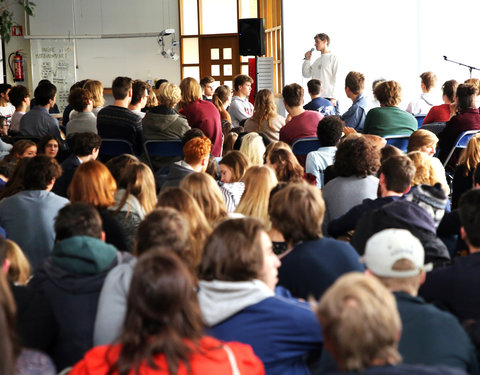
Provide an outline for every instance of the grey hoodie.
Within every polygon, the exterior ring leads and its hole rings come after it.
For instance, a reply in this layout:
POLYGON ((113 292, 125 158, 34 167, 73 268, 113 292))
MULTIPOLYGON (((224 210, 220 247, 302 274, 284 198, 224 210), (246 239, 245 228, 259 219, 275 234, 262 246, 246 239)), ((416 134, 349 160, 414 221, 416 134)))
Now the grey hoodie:
POLYGON ((228 113, 229 113, 232 119, 232 124, 234 127, 238 127, 240 122, 243 120, 251 117, 253 113, 253 105, 248 101, 248 97, 243 99, 238 96, 233 96, 232 101, 228 109, 228 113))
POLYGON ((231 282, 214 280, 212 281, 202 281, 199 282, 198 299, 203 316, 207 326, 212 327, 241 311, 247 307, 258 303, 267 298, 274 296, 274 292, 263 282, 259 280, 255 280, 242 282, 231 282))

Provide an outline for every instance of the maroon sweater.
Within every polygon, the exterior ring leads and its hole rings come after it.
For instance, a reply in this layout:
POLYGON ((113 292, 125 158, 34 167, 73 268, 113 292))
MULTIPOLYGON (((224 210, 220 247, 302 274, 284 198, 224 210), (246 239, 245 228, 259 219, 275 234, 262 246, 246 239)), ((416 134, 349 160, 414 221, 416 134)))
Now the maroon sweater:
POLYGON ((217 109, 211 102, 203 100, 198 100, 191 103, 178 112, 182 114, 186 117, 191 128, 198 128, 203 131, 205 135, 212 141, 212 147, 211 154, 216 157, 221 156, 222 146, 222 131, 220 115, 217 109))

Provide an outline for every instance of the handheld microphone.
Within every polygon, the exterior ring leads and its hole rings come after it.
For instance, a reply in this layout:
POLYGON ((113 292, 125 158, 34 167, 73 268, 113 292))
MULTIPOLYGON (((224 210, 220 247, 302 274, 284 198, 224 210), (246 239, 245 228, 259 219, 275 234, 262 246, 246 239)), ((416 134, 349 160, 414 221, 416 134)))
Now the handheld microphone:
MULTIPOLYGON (((315 48, 311 48, 310 52, 313 53, 315 50, 315 48)), ((306 57, 304 57, 304 60, 306 60, 306 57)))

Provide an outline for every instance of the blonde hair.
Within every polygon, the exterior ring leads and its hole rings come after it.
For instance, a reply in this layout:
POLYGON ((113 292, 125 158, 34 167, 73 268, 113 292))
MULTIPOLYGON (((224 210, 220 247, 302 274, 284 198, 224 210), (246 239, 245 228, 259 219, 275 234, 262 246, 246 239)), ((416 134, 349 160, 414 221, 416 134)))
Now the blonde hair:
POLYGON ((474 87, 475 87, 477 97, 479 94, 480 96, 480 79, 475 78, 472 78, 465 80, 464 84, 468 84, 474 87))
POLYGON ((381 282, 374 277, 356 272, 351 272, 341 277, 325 292, 316 308, 316 314, 322 326, 324 337, 330 342, 334 357, 343 371, 361 371, 373 366, 375 360, 379 360, 386 364, 394 365, 401 361, 401 357, 398 351, 398 342, 401 330, 401 322, 395 298, 381 282))
POLYGON ((181 93, 180 107, 183 108, 189 104, 202 99, 202 90, 200 85, 196 79, 188 77, 182 80, 179 87, 180 87, 181 93))
POLYGON ((252 118, 256 120, 257 124, 257 131, 260 131, 260 127, 263 122, 266 121, 270 129, 274 129, 272 124, 272 120, 276 117, 276 106, 275 106, 273 93, 267 89, 261 89, 257 94, 255 98, 254 109, 253 113, 252 118))
POLYGON ((431 162, 431 158, 425 153, 420 151, 412 151, 406 155, 413 161, 416 171, 415 175, 412 180, 412 186, 417 185, 423 184, 432 185, 436 185, 434 184, 441 181, 435 171, 431 162))
POLYGON ((277 185, 278 181, 274 171, 269 166, 251 166, 246 172, 243 178, 243 182, 245 183, 245 189, 238 206, 236 212, 262 220, 269 229, 270 223, 268 212, 269 199, 271 190, 277 185))
POLYGON ((428 130, 422 129, 418 129, 410 135, 408 144, 407 148, 407 152, 417 151, 421 151, 421 148, 425 146, 436 145, 438 142, 438 137, 432 132, 428 130))
POLYGON ((462 154, 459 160, 457 165, 465 165, 464 172, 464 176, 468 176, 469 173, 475 169, 478 163, 480 163, 480 132, 472 136, 467 145, 466 150, 462 154))
POLYGON ((252 132, 245 135, 242 139, 240 148, 240 152, 246 156, 250 163, 250 165, 263 165, 263 156, 266 150, 262 137, 258 133, 252 132))
POLYGON ((190 231, 191 243, 193 252, 192 257, 195 267, 198 266, 201 260, 204 246, 208 237, 212 231, 212 229, 205 216, 194 197, 184 189, 176 187, 172 187, 162 190, 158 197, 157 207, 171 207, 176 209, 183 215, 190 225, 190 231))
POLYGON ((96 80, 87 80, 84 85, 83 88, 90 92, 92 95, 93 106, 94 108, 99 107, 103 107, 105 103, 104 97, 103 94, 104 89, 102 84, 100 81, 96 80))
POLYGON ((144 163, 140 162, 132 163, 126 166, 124 171, 120 175, 118 183, 119 188, 125 188, 125 194, 119 205, 120 210, 127 200, 129 195, 131 194, 136 197, 143 208, 146 215, 154 209, 157 202, 155 181, 153 173, 150 167, 144 163))
POLYGON ((161 104, 167 107, 172 108, 176 106, 179 102, 182 96, 180 88, 176 85, 172 83, 163 83, 158 90, 158 99, 161 104))
POLYGON ((10 262, 10 266, 7 274, 7 278, 12 282, 16 284, 22 285, 26 285, 30 278, 31 270, 29 262, 22 250, 14 241, 7 239, 5 242, 5 247, 6 257, 10 262))
POLYGON ((226 207, 223 196, 219 187, 215 180, 209 174, 198 172, 196 173, 192 173, 185 177, 180 184, 180 188, 183 188, 193 196, 204 214, 211 227, 215 227, 220 222, 228 218, 227 208, 226 207))
POLYGON ((158 99, 153 89, 149 84, 147 89, 148 93, 148 97, 146 107, 149 108, 150 108, 158 106, 158 99))

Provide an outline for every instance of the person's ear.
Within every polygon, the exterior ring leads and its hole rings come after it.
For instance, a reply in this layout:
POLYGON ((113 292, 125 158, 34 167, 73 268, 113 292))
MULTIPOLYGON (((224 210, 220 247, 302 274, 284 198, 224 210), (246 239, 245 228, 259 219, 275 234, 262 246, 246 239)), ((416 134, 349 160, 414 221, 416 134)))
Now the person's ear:
POLYGON ((463 226, 461 226, 460 231, 461 238, 462 240, 466 240, 467 236, 465 229, 463 226))
POLYGON ((4 261, 3 265, 2 266, 2 270, 5 275, 8 273, 11 263, 9 259, 6 258, 4 261))

